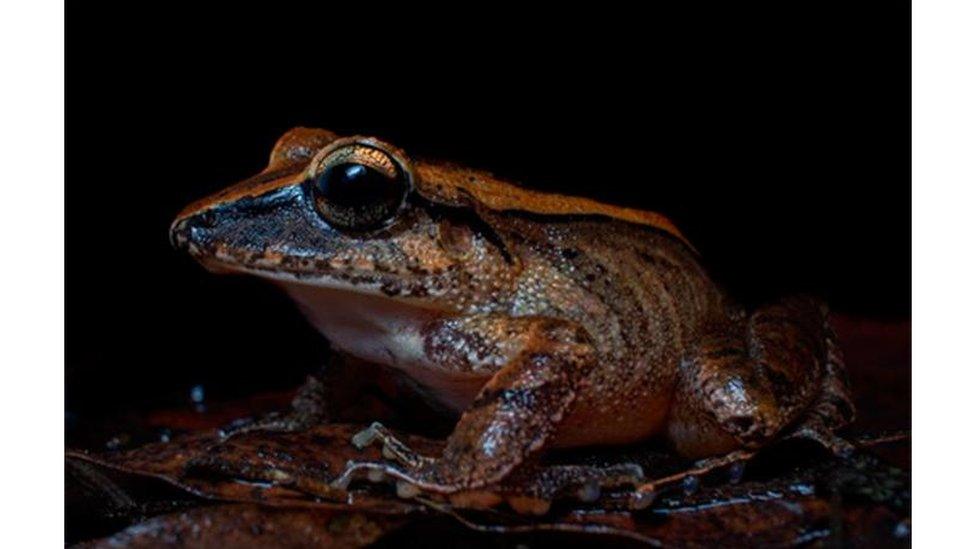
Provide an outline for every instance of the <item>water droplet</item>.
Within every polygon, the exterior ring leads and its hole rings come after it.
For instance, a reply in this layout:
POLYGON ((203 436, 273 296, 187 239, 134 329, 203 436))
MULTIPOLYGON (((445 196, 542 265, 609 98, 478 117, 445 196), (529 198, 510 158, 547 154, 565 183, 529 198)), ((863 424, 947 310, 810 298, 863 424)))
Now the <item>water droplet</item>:
POLYGON ((197 404, 201 404, 204 402, 205 394, 203 385, 198 384, 193 386, 190 390, 190 398, 193 403, 197 404))
POLYGON ((600 497, 601 489, 598 480, 591 480, 582 485, 577 491, 577 496, 580 501, 587 503, 594 502, 600 497))
POLYGON ((637 510, 645 509, 651 505, 656 499, 656 492, 652 490, 641 490, 636 492, 632 500, 632 506, 637 510))
POLYGON ((700 482, 697 476, 692 475, 685 477, 682 481, 682 488, 686 496, 687 495, 691 495, 695 493, 700 487, 700 482))
POLYGON ((815 489, 812 485, 808 484, 797 484, 790 487, 791 491, 797 494, 806 496, 815 494, 815 489))
POLYGON ((745 461, 737 461, 730 466, 728 470, 729 478, 729 483, 735 484, 741 481, 744 475, 745 471, 745 461))

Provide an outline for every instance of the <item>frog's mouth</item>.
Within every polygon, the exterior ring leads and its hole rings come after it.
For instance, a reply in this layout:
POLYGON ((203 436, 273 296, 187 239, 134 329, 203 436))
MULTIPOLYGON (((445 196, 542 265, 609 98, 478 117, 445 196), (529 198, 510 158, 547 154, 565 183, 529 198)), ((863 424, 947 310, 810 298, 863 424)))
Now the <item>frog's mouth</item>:
POLYGON ((320 288, 341 290, 364 295, 377 295, 405 301, 416 306, 449 310, 451 306, 441 298, 447 281, 434 276, 422 277, 408 271, 395 272, 389 268, 374 267, 356 268, 349 265, 347 260, 333 264, 327 258, 294 256, 258 245, 238 246, 227 243, 217 238, 209 238, 195 227, 196 218, 175 221, 171 231, 171 239, 174 246, 186 252, 210 272, 217 274, 248 274, 278 282, 320 288))

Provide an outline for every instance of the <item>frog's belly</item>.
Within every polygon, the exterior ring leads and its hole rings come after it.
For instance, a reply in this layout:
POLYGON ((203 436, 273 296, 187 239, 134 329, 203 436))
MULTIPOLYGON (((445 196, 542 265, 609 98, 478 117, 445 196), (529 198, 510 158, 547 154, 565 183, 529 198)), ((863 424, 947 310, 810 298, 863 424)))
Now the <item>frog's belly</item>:
POLYGON ((490 376, 448 371, 429 361, 425 352, 421 328, 427 323, 443 315, 442 311, 425 308, 378 296, 300 284, 281 283, 312 325, 329 340, 333 347, 363 360, 396 368, 420 384, 424 396, 434 400, 456 412, 464 411, 490 376))

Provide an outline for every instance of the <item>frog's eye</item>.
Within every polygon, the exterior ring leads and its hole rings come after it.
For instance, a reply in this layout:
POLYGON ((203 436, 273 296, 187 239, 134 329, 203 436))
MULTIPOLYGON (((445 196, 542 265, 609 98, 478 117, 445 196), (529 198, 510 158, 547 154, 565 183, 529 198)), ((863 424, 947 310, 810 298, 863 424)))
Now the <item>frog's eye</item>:
POLYGON ((357 231, 367 231, 382 228, 390 224, 404 203, 410 187, 407 175, 396 160, 379 148, 355 142, 332 150, 317 160, 310 183, 316 209, 325 221, 336 228, 357 231))

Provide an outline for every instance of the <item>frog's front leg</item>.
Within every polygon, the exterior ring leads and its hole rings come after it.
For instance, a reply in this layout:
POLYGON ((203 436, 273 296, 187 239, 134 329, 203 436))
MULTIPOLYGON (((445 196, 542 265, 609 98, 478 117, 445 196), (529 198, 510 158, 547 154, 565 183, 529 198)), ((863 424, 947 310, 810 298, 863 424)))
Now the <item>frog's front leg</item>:
POLYGON ((347 482, 357 470, 382 470, 415 488, 401 486, 401 493, 406 496, 420 490, 444 494, 480 488, 500 481, 533 452, 542 448, 564 416, 596 362, 596 353, 585 330, 569 322, 538 317, 512 318, 497 314, 437 320, 424 329, 425 354, 439 366, 463 372, 486 371, 494 372, 457 423, 440 457, 418 456, 378 425, 357 436, 356 444, 368 443, 373 439, 382 439, 387 455, 402 463, 403 469, 395 469, 374 463, 351 463, 337 483, 347 482))

